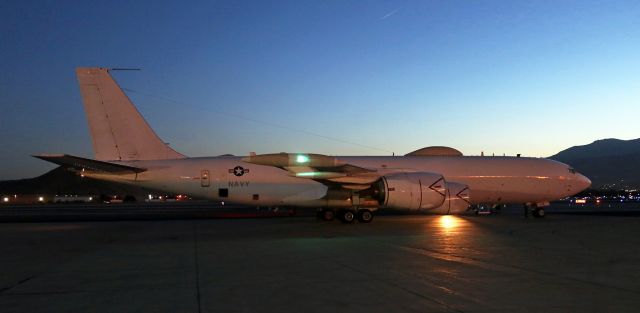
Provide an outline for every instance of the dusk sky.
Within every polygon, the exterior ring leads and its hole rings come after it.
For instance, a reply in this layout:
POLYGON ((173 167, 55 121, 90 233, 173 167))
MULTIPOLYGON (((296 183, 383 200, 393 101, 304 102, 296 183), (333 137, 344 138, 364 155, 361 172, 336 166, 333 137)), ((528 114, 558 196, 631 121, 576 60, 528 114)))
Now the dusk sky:
POLYGON ((55 166, 29 156, 38 153, 67 153, 91 158, 93 153, 74 69, 79 66, 136 67, 144 70, 112 73, 157 133, 176 150, 190 156, 283 152, 309 152, 338 155, 379 155, 402 154, 430 145, 450 145, 469 155, 489 154, 545 157, 569 147, 605 138, 631 139, 640 137, 640 1, 343 1, 175 1, 7 1, 0 3, 0 148, 0 179, 26 178, 42 174, 55 166))

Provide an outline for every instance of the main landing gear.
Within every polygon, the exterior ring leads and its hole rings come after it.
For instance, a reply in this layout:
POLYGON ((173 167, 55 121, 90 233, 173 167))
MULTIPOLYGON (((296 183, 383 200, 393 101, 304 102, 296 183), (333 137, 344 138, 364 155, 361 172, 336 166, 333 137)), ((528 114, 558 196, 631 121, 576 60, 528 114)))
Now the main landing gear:
POLYGON ((359 222, 364 223, 368 223, 372 222, 374 216, 373 212, 367 209, 362 209, 358 211, 357 216, 359 222))
POLYGON ((374 219, 374 214, 372 210, 363 208, 358 209, 341 209, 337 211, 330 209, 323 209, 318 211, 318 218, 327 221, 332 221, 337 217, 340 221, 346 224, 353 224, 356 220, 362 223, 369 223, 374 219))

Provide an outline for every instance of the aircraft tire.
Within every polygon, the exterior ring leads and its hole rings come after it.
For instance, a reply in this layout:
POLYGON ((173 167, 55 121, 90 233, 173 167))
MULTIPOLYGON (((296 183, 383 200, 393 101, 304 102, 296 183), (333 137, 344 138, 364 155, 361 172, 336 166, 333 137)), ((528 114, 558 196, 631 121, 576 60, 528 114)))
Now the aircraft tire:
POLYGON ((535 208, 533 211, 532 215, 537 218, 541 218, 545 216, 545 213, 544 208, 535 208))
POLYGON ((325 221, 330 221, 334 220, 335 216, 336 215, 334 211, 329 209, 323 209, 320 213, 320 218, 325 221))
POLYGON ((354 223, 356 219, 356 213, 350 210, 340 210, 338 213, 338 217, 341 221, 342 222, 348 224, 354 223))
POLYGON ((373 221, 374 215, 370 210, 366 209, 363 209, 358 211, 357 216, 358 221, 362 223, 369 223, 373 221))

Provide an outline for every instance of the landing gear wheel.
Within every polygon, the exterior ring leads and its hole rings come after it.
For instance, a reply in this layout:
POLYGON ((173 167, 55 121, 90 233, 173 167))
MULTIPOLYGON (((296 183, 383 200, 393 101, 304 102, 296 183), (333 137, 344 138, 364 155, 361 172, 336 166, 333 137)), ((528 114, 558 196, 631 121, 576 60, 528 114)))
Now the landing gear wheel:
POLYGON ((320 218, 325 221, 330 221, 334 220, 335 216, 335 212, 333 210, 327 209, 325 209, 320 212, 320 218))
POLYGON ((545 216, 545 212, 543 208, 535 208, 532 214, 534 217, 541 218, 545 216))
POLYGON ((345 223, 349 224, 354 222, 356 218, 356 214, 353 211, 349 210, 342 210, 338 212, 338 216, 340 220, 344 223, 345 223))
POLYGON ((357 216, 358 221, 362 223, 370 223, 373 219, 374 215, 373 214, 370 210, 364 209, 360 210, 359 209, 357 216))

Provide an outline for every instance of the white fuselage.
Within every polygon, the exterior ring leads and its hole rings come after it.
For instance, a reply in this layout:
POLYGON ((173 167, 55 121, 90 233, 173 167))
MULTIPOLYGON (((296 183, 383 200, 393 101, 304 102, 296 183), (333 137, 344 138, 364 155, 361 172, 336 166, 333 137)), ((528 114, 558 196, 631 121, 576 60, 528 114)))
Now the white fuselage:
MULTIPOLYGON (((351 207, 358 215, 360 208, 372 209, 381 206, 398 209, 435 209, 444 212, 459 211, 469 204, 496 204, 511 203, 540 204, 572 195, 588 187, 591 182, 565 164, 545 159, 510 157, 465 157, 457 150, 447 147, 427 147, 411 152, 405 156, 390 156, 336 157, 318 154, 289 154, 285 153, 254 155, 245 158, 232 156, 189 158, 175 151, 157 136, 110 74, 108 68, 76 68, 79 84, 93 142, 95 160, 66 155, 42 155, 36 157, 82 171, 85 176, 127 183, 175 194, 187 194, 194 197, 255 206, 294 206, 344 208, 351 207)), ((353 220, 354 214, 347 212, 346 220, 353 220)))
MULTIPOLYGON (((139 174, 116 175, 87 173, 87 175, 102 179, 122 182, 178 194, 188 194, 194 197, 249 205, 272 206, 325 206, 329 186, 307 178, 292 177, 288 171, 276 167, 259 165, 243 162, 241 157, 210 157, 146 161, 113 162, 147 169, 139 174)), ((537 158, 504 157, 400 156, 396 157, 382 156, 365 156, 363 157, 337 157, 340 161, 357 166, 374 170, 379 174, 399 172, 428 172, 442 174, 447 181, 467 184, 472 193, 471 204, 543 203, 563 198, 582 191, 591 184, 586 177, 571 170, 568 165, 547 159, 537 158)), ((348 206, 350 199, 345 199, 343 205, 348 206)))

